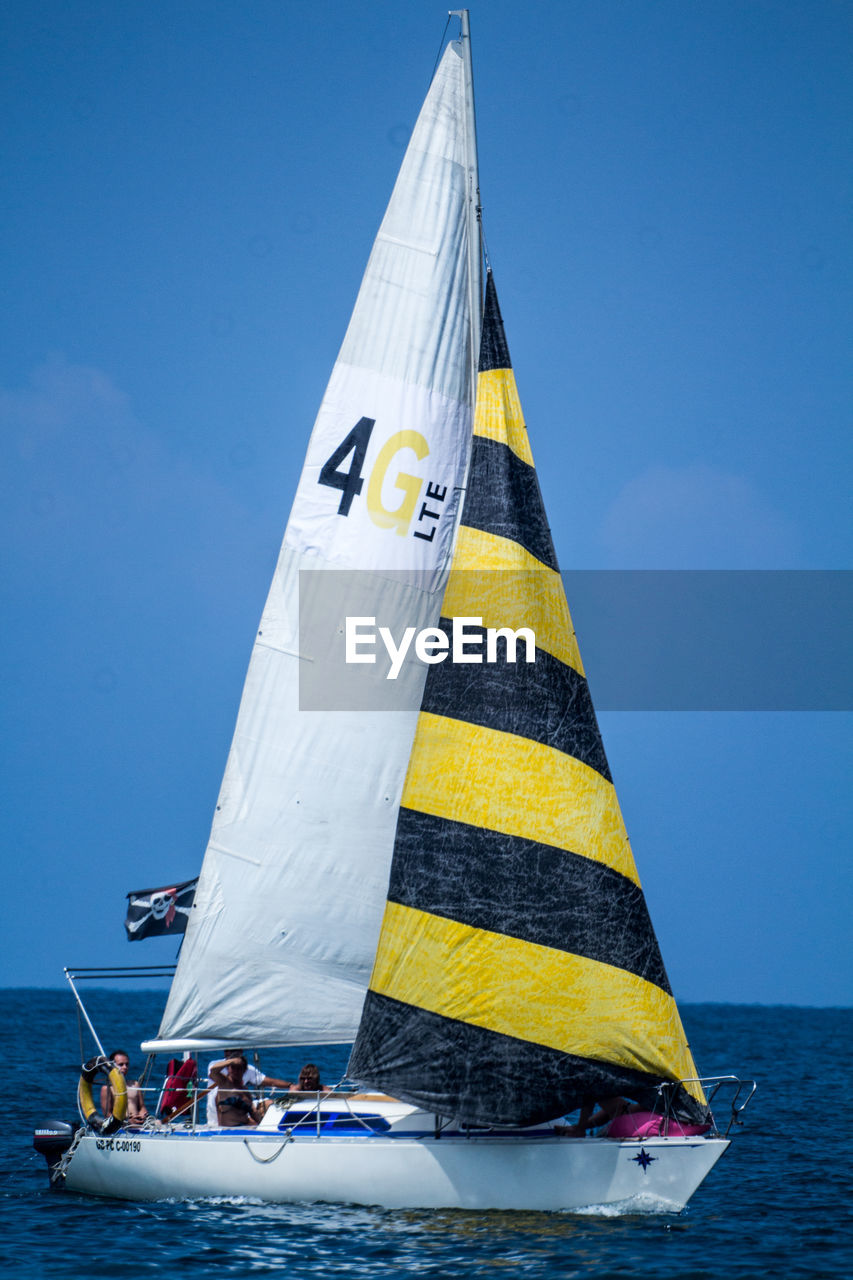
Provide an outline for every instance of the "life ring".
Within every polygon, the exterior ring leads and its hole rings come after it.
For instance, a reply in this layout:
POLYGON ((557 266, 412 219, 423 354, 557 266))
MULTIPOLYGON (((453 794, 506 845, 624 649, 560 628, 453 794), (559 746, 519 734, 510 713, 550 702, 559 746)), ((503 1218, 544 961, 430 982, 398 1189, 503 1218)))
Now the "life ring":
POLYGON ((78 1087, 78 1105, 80 1113, 88 1127, 104 1135, 112 1134, 121 1127, 127 1112, 128 1099, 126 1082, 123 1074, 110 1059, 102 1056, 91 1059, 82 1065, 78 1087), (99 1117, 93 1095, 93 1082, 99 1074, 105 1075, 112 1089, 114 1099, 111 1115, 104 1117, 99 1117))

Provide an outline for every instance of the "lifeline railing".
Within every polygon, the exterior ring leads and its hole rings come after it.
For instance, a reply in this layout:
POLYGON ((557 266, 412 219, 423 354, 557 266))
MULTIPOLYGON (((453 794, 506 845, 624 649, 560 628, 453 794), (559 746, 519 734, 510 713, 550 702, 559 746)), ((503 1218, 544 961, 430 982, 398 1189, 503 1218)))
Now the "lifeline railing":
MULTIPOLYGON (((82 981, 112 981, 139 980, 144 981, 170 979, 174 976, 176 965, 172 963, 135 966, 64 966, 64 973, 73 994, 78 1010, 78 1014, 85 1023, 102 1059, 108 1056, 86 1008, 76 984, 82 981)), ((143 1095, 152 1091, 143 1085, 152 1061, 150 1055, 141 1074, 138 1088, 143 1095)), ((77 1102, 81 1117, 85 1124, 86 1117, 82 1113, 79 1091, 77 1102)), ((80 1035, 81 1056, 85 1056, 83 1052, 82 1029, 80 1035)))
POLYGON ((105 1057, 106 1053, 77 989, 76 982, 83 980, 95 980, 164 979, 173 977, 176 969, 175 964, 123 967, 65 967, 64 972, 77 1004, 78 1008, 101 1055, 105 1057))
MULTIPOLYGON (((743 1123, 739 1118, 753 1096, 758 1086, 754 1079, 743 1080, 733 1074, 723 1076, 685 1078, 675 1082, 666 1082, 658 1086, 658 1093, 661 1100, 663 1117, 662 1136, 666 1136, 670 1121, 676 1122, 674 1111, 675 1096, 677 1089, 691 1084, 700 1086, 704 1091, 709 1112, 711 1116, 712 1103, 721 1093, 726 1085, 731 1086, 732 1092, 729 1101, 731 1112, 727 1126, 723 1135, 727 1137, 733 1125, 743 1123)), ((719 1127, 712 1116, 714 1127, 719 1133, 719 1127)))

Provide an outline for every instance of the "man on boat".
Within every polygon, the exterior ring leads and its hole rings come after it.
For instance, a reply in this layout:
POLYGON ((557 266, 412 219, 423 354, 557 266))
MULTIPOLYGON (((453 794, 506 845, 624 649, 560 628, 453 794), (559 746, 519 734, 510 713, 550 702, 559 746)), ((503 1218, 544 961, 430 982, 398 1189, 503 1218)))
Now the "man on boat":
MULTIPOLYGON (((138 1081, 126 1081, 127 1109, 125 1123, 127 1127, 141 1127, 148 1115, 138 1081)), ((115 1095, 111 1085, 106 1084, 101 1087, 100 1103, 104 1116, 109 1117, 112 1113, 115 1102, 115 1095)), ((109 1055, 114 1065, 126 1079, 129 1068, 129 1056, 125 1051, 115 1050, 109 1055)))
POLYGON ((321 1082, 319 1069, 314 1063, 307 1063, 301 1068, 297 1082, 289 1086, 291 1092, 298 1092, 317 1093, 326 1091, 326 1087, 321 1082))
POLYGON ((248 1124, 256 1124, 262 1113, 258 1114, 248 1089, 269 1087, 290 1088, 290 1082, 266 1075, 253 1065, 248 1063, 242 1050, 229 1050, 227 1058, 211 1063, 208 1068, 210 1088, 207 1095, 207 1127, 231 1127, 248 1124), (241 1100, 224 1108, 225 1100, 234 1098, 241 1100), (246 1101, 249 1105, 247 1109, 242 1108, 246 1101), (245 1118, 254 1114, 255 1118, 245 1118))

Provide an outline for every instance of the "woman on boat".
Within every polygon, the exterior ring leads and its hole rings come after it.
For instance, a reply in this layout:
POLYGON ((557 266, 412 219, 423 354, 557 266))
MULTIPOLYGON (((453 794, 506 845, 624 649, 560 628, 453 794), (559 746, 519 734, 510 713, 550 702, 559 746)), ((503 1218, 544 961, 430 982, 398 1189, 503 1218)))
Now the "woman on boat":
POLYGON ((210 1064, 209 1074, 216 1088, 216 1105, 219 1127, 240 1127, 257 1125, 263 1113, 262 1109, 256 1107, 250 1093, 244 1086, 244 1074, 248 1065, 244 1056, 233 1056, 210 1064))
MULTIPOLYGON (((208 1080, 210 1087, 207 1091, 207 1126, 213 1128, 225 1124, 225 1127, 233 1127, 237 1124, 251 1123, 244 1120, 233 1120, 229 1122, 223 1122, 220 1117, 218 1107, 220 1098, 228 1096, 236 1096, 245 1091, 251 1103, 252 1095, 247 1093, 246 1085, 258 1088, 291 1088, 290 1082, 266 1075, 258 1068, 248 1063, 245 1055, 239 1050, 232 1050, 227 1058, 209 1065, 208 1070, 208 1080), (236 1078, 229 1079, 224 1086, 226 1094, 220 1092, 221 1081, 214 1080, 214 1068, 221 1069, 227 1066, 229 1062, 238 1062, 244 1064, 238 1082, 236 1078)), ((259 1119, 266 1107, 265 1103, 255 1107, 259 1119)))

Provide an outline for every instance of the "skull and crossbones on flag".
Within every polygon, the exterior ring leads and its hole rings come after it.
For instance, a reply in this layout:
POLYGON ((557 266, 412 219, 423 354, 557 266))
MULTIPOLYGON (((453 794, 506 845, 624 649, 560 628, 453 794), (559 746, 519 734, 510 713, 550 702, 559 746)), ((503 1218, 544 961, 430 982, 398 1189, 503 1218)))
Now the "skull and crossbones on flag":
POLYGON ((197 877, 193 880, 170 886, 134 891, 127 894, 128 907, 125 925, 128 940, 139 940, 152 936, 184 933, 192 906, 195 891, 198 881, 197 877))

